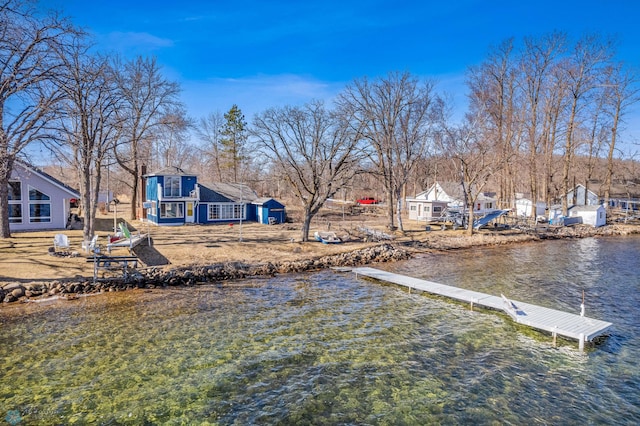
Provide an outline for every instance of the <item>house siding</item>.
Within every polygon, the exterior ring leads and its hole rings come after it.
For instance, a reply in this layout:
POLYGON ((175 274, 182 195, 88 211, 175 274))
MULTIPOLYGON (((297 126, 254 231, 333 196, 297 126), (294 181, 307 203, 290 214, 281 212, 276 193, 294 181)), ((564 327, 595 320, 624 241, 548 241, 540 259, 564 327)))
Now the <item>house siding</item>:
POLYGON ((17 162, 11 175, 10 181, 20 182, 20 200, 10 200, 9 205, 19 206, 21 213, 21 222, 10 222, 10 231, 42 230, 51 229, 65 229, 70 213, 70 198, 79 198, 79 194, 65 187, 37 171, 17 162), (30 200, 30 189, 37 191, 49 198, 45 200, 30 200), (30 215, 39 208, 35 205, 41 205, 45 212, 48 208, 48 215, 41 215, 41 219, 30 215))
POLYGON ((268 223, 268 217, 276 214, 279 223, 283 222, 285 217, 285 210, 283 205, 274 200, 270 199, 266 206, 266 212, 257 208, 265 208, 252 203, 257 197, 254 191, 244 185, 216 183, 203 185, 197 182, 197 176, 190 174, 180 175, 180 169, 174 168, 168 168, 165 173, 155 173, 146 175, 147 217, 150 222, 160 225, 180 225, 190 222, 187 217, 187 203, 194 203, 194 213, 193 222, 203 224, 236 223, 240 221, 257 221, 260 213, 267 218, 264 223, 268 223), (162 207, 169 208, 169 202, 174 217, 161 217, 162 207), (210 212, 215 208, 216 219, 210 219, 210 212), (180 189, 177 188, 176 180, 180 176, 180 189), (276 210, 270 214, 269 206, 274 206, 276 210))
POLYGON ((262 224, 269 224, 269 219, 270 217, 275 219, 276 223, 284 223, 286 220, 286 210, 284 205, 273 199, 269 199, 261 202, 255 203, 255 209, 252 210, 254 211, 253 220, 254 220, 262 224))

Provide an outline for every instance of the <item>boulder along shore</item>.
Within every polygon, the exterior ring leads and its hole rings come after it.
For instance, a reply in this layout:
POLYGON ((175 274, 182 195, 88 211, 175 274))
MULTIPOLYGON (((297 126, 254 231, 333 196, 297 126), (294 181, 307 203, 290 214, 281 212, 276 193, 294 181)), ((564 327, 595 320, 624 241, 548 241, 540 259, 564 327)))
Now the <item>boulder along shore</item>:
POLYGON ((128 270, 126 276, 99 278, 94 282, 93 277, 76 277, 75 279, 25 283, 9 283, 0 290, 0 300, 7 303, 53 297, 73 299, 80 295, 134 289, 149 289, 173 286, 188 286, 253 277, 319 270, 337 266, 354 266, 373 263, 403 260, 411 257, 411 253, 406 249, 388 243, 350 252, 313 259, 282 262, 270 262, 262 264, 248 264, 240 262, 229 262, 206 265, 195 265, 166 269, 155 267, 128 270))
POLYGON ((491 246, 565 238, 581 238, 597 236, 620 236, 640 233, 639 227, 612 225, 600 228, 594 228, 582 226, 515 234, 483 233, 444 239, 428 238, 413 241, 389 242, 366 248, 343 253, 302 260, 249 264, 241 262, 228 262, 205 265, 193 265, 170 268, 154 267, 128 270, 126 276, 93 279, 93 277, 80 277, 48 281, 34 281, 27 283, 7 283, 0 287, 0 300, 6 303, 35 301, 50 298, 65 298, 71 300, 83 295, 134 289, 150 289, 174 286, 190 286, 253 277, 313 271, 334 267, 359 266, 374 263, 393 262, 407 259, 418 253, 452 250, 483 246, 491 246))

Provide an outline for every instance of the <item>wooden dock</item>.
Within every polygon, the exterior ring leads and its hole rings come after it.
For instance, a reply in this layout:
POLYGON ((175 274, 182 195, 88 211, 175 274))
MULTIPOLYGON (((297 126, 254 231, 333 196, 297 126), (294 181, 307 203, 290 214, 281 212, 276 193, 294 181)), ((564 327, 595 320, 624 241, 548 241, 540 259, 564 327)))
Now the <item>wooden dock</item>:
POLYGON ((503 295, 496 296, 446 285, 393 273, 369 267, 349 268, 349 270, 359 275, 395 284, 460 301, 469 303, 472 310, 475 305, 505 312, 517 323, 536 329, 551 333, 555 344, 557 335, 578 341, 580 351, 584 351, 584 343, 604 334, 612 325, 611 323, 583 316, 509 299, 503 295))

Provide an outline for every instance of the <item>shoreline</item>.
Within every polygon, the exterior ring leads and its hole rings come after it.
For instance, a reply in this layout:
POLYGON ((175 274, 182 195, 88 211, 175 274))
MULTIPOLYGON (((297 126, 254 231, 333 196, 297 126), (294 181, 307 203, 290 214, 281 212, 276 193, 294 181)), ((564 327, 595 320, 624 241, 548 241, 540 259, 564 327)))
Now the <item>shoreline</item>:
POLYGON ((472 236, 460 235, 443 238, 433 238, 429 235, 421 239, 401 240, 379 243, 375 245, 335 254, 320 256, 311 256, 305 259, 250 263, 239 261, 232 261, 162 267, 152 266, 133 270, 125 277, 100 278, 94 282, 93 277, 77 276, 73 278, 33 280, 29 282, 0 282, 0 300, 8 304, 19 302, 28 303, 61 299, 72 300, 89 295, 117 291, 174 287, 190 287, 201 284, 224 282, 251 277, 266 276, 317 271, 334 267, 346 267, 406 260, 418 254, 455 251, 481 247, 492 247, 558 239, 574 239, 578 238, 627 236, 640 234, 640 227, 630 226, 609 225, 605 227, 595 228, 582 226, 558 228, 552 231, 527 233, 521 232, 507 234, 498 232, 486 233, 477 233, 472 236))

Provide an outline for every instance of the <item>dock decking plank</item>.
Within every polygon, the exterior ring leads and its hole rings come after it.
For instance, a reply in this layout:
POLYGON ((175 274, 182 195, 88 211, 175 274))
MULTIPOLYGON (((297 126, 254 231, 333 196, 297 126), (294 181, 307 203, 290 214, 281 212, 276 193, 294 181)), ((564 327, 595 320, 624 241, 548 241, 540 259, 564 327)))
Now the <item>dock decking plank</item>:
POLYGON ((580 341, 591 341, 602 334, 613 325, 612 323, 579 315, 515 300, 508 299, 512 306, 508 305, 506 300, 501 297, 455 287, 406 276, 368 267, 351 268, 356 274, 422 291, 481 306, 506 312, 516 323, 580 341), (517 309, 513 308, 514 304, 517 309))

